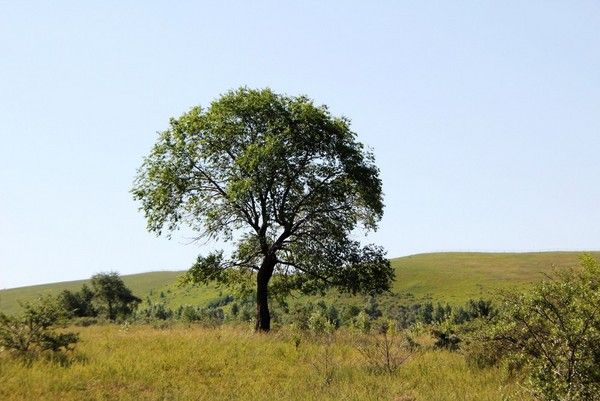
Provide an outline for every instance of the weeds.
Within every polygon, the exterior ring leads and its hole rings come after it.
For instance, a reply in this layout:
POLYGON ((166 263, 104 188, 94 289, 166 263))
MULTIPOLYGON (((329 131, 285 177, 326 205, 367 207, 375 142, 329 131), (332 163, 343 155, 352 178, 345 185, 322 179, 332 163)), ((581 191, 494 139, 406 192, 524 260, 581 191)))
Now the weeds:
POLYGON ((389 374, 395 373, 402 364, 403 364, 411 357, 418 346, 411 338, 398 332, 393 322, 387 321, 380 324, 376 333, 372 333, 369 335, 359 335, 355 343, 358 351, 367 363, 372 371, 379 373, 383 372, 389 374))

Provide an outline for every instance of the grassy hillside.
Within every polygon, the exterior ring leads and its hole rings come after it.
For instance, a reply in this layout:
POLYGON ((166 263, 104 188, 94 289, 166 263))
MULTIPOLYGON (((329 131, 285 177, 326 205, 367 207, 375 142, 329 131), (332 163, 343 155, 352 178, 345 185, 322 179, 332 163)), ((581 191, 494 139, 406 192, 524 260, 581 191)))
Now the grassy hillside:
MULTIPOLYGON (((396 270, 396 279, 394 290, 400 298, 428 299, 445 301, 454 304, 462 303, 470 298, 482 297, 489 298, 500 289, 519 288, 541 279, 544 273, 549 273, 554 268, 561 268, 578 265, 582 252, 537 252, 535 253, 436 253, 422 254, 393 259, 392 263, 396 270)), ((591 252, 595 257, 600 259, 600 252, 591 252)))
MULTIPOLYGON (((64 289, 78 291, 85 282, 89 285, 89 280, 79 280, 75 281, 63 282, 23 287, 3 290, 0 290, 0 311, 7 313, 13 313, 19 311, 19 301, 30 301, 44 295, 56 295, 64 289)), ((150 294, 156 293, 158 297, 161 291, 168 291, 170 287, 174 287, 177 278, 182 272, 166 271, 161 272, 153 272, 121 276, 125 283, 133 292, 136 295, 143 298, 150 294)))
POLYGON ((394 375, 373 371, 369 362, 357 349, 352 335, 347 332, 338 332, 330 346, 303 336, 299 343, 295 334, 283 331, 270 335, 252 334, 249 327, 227 327, 208 329, 193 325, 159 329, 146 325, 125 327, 114 325, 79 328, 81 343, 77 345, 73 363, 61 366, 42 360, 34 361, 30 367, 0 351, 0 399, 7 401, 36 400, 277 400, 374 400, 407 401, 492 401, 509 400, 530 401, 529 397, 497 369, 470 369, 461 354, 427 349, 416 352, 394 375))
MULTIPOLYGON (((581 252, 542 252, 538 253, 435 253, 415 255, 393 259, 392 264, 396 271, 396 280, 393 287, 393 294, 382 298, 383 303, 396 302, 410 303, 427 300, 447 302, 453 304, 461 304, 470 298, 489 298, 499 289, 522 287, 540 279, 544 272, 549 272, 554 266, 561 267, 576 265, 581 252)), ((202 305, 218 296, 221 290, 213 286, 190 288, 177 288, 176 281, 181 272, 164 271, 122 276, 124 280, 136 295, 144 299, 148 296, 154 300, 162 300, 170 306, 175 307, 182 304, 193 304, 202 305)), ((43 294, 57 294, 64 289, 74 290, 79 289, 85 280, 9 289, 0 291, 0 312, 13 313, 19 311, 18 300, 31 300, 43 294)), ((329 301, 363 303, 363 297, 350 297, 331 292, 327 297, 329 301)), ((600 259, 600 252, 595 252, 595 256, 600 259)))

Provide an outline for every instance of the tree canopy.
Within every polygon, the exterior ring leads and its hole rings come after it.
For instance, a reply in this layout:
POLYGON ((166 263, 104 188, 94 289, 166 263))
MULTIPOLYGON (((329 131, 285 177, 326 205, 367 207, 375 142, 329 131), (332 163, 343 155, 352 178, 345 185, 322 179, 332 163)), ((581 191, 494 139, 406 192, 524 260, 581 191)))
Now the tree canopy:
POLYGON ((227 257, 219 251, 198 259, 187 275, 188 280, 194 282, 232 282, 232 277, 245 272, 255 272, 257 285, 257 330, 269 330, 268 290, 272 276, 271 289, 284 292, 296 289, 309 292, 333 286, 343 291, 371 293, 387 290, 394 274, 382 248, 374 245, 364 246, 352 236, 359 224, 366 230, 375 230, 383 214, 382 185, 373 155, 358 142, 347 118, 332 116, 326 106, 316 106, 307 96, 291 97, 277 94, 269 89, 257 90, 241 88, 223 95, 206 109, 198 106, 170 122, 169 128, 159 134, 158 140, 138 171, 132 191, 146 217, 148 230, 159 234, 175 230, 184 225, 191 227, 202 238, 235 242, 235 250, 227 257))
POLYGON ((114 320, 118 317, 123 317, 128 316, 141 301, 138 297, 134 296, 129 288, 125 284, 117 272, 110 272, 108 273, 99 273, 92 276, 91 283, 93 290, 93 300, 99 311, 107 316, 109 320, 114 320))

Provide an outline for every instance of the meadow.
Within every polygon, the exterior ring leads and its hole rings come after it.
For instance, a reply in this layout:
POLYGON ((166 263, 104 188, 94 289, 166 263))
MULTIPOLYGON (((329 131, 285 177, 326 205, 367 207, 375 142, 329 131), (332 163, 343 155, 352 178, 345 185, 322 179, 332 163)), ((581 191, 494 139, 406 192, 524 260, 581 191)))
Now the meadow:
MULTIPOLYGON (((424 301, 445 302, 455 305, 462 304, 470 299, 494 297, 498 290, 513 288, 524 288, 542 278, 544 273, 548 273, 555 267, 576 266, 581 252, 494 253, 456 253, 427 253, 392 259, 391 262, 397 274, 391 293, 381 298, 381 304, 400 303, 405 304, 424 301)), ((162 271, 121 276, 124 282, 137 296, 143 299, 149 298, 155 301, 162 301, 172 309, 185 304, 196 305, 203 305, 229 290, 212 285, 182 288, 177 286, 177 278, 184 272, 180 271, 162 271)), ((11 314, 19 312, 19 301, 31 301, 42 295, 56 295, 63 290, 77 290, 89 280, 74 281, 0 290, 0 312, 11 314)), ((364 297, 354 297, 330 291, 325 298, 328 302, 342 303, 364 304, 364 297)), ((600 257, 600 252, 592 252, 596 257, 600 257)))
POLYGON ((497 369, 471 369, 461 354, 427 348, 415 352, 394 374, 374 371, 354 345, 354 335, 345 331, 339 331, 330 346, 308 337, 298 338, 296 334, 283 330, 266 335, 253 333, 249 326, 224 326, 217 328, 207 328, 193 325, 158 328, 147 325, 137 326, 102 325, 75 329, 80 333, 81 341, 64 366, 40 358, 29 366, 0 352, 0 399, 7 401, 29 400, 255 400, 375 400, 412 401, 468 401, 529 400, 523 390, 497 369), (330 374, 325 369, 329 355, 330 374))
MULTIPOLYGON (((205 323, 185 323, 181 321, 136 322, 116 324, 102 323, 87 327, 71 326, 64 329, 80 333, 80 342, 62 358, 51 360, 42 357, 28 362, 14 357, 0 349, 0 400, 247 400, 311 400, 478 401, 533 400, 518 379, 495 367, 479 368, 470 366, 462 353, 434 347, 429 330, 418 325, 412 329, 420 346, 392 373, 373 368, 373 361, 358 346, 362 340, 375 338, 377 331, 366 334, 344 326, 326 339, 280 324, 268 335, 254 333, 251 323, 233 322, 208 328, 205 323)), ((391 260, 396 272, 393 292, 379 298, 381 306, 428 301, 458 305, 475 298, 490 298, 503 289, 526 288, 554 269, 577 265, 580 252, 543 252, 539 253, 439 253, 415 255, 391 260)), ((175 282, 182 272, 153 272, 122 277, 138 297, 163 302, 172 307, 184 304, 204 306, 228 291, 213 285, 197 287, 178 287, 175 282)), ((86 280, 4 290, 0 292, 0 311, 7 313, 19 312, 18 300, 32 300, 42 294, 55 295, 64 289, 78 290, 86 280)), ((364 304, 366 298, 329 292, 324 298, 328 304, 364 304)), ((297 297, 291 301, 304 302, 307 298, 297 297)))

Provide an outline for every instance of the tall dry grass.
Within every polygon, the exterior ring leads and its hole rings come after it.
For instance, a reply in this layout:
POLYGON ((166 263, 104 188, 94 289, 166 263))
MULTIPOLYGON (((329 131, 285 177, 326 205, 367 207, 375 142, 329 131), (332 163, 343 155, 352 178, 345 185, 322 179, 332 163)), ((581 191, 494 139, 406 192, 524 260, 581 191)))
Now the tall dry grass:
POLYGON ((232 327, 210 328, 180 326, 162 329, 145 326, 124 326, 108 325, 78 328, 82 340, 74 354, 62 365, 41 358, 29 366, 9 356, 6 351, 0 352, 0 400, 239 400, 400 400, 447 401, 526 400, 518 388, 495 369, 471 370, 461 355, 443 351, 426 350, 417 352, 392 375, 373 371, 353 343, 353 336, 346 332, 337 332, 328 352, 324 352, 323 343, 285 330, 267 335, 253 334, 249 327, 232 327), (333 366, 330 380, 325 380, 321 365, 333 366))

